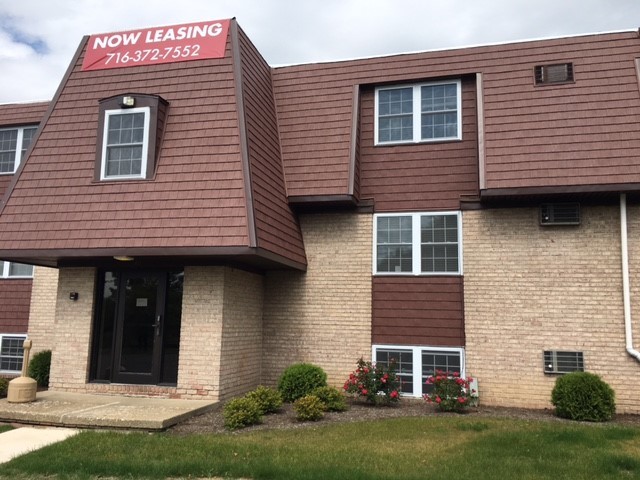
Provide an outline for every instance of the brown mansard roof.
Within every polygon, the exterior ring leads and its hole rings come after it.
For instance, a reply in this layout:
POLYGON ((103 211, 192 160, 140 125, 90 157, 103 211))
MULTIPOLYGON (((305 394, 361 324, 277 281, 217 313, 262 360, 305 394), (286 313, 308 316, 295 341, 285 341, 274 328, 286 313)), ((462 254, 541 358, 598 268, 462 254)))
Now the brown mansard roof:
POLYGON ((640 57, 640 39, 637 31, 591 35, 389 56, 356 60, 274 68, 273 75, 288 193, 292 199, 298 196, 346 194, 350 188, 357 191, 358 185, 351 185, 350 165, 358 160, 353 127, 358 107, 358 90, 379 85, 477 75, 479 106, 479 146, 480 190, 640 183, 640 166, 636 156, 640 146, 640 96, 635 59, 640 57), (543 86, 534 86, 534 66, 573 62, 575 82, 543 86))
POLYGON ((32 151, 15 176, 0 212, 0 257, 44 265, 66 265, 105 262, 115 255, 130 255, 153 264, 158 257, 170 257, 185 264, 230 261, 253 265, 258 268, 289 267, 304 269, 306 262, 299 226, 287 203, 269 67, 232 20, 225 57, 221 59, 83 72, 81 68, 87 37, 83 40, 57 93, 32 151), (154 179, 139 181, 94 181, 98 119, 98 100, 126 92, 159 95, 169 103, 167 120, 154 179))

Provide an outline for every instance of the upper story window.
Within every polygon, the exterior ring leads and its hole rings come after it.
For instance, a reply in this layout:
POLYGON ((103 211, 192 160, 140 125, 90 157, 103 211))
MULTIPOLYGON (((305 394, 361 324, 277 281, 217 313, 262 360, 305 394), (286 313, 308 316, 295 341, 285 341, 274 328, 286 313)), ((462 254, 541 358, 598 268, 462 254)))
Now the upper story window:
POLYGON ((11 262, 0 261, 0 278, 33 278, 33 266, 19 263, 11 262))
POLYGON ((375 144, 413 143, 461 139, 461 83, 458 79, 453 81, 423 83, 415 85, 385 87, 377 88, 375 94, 375 144))
POLYGON ((6 129, 0 129, 0 174, 12 174, 16 171, 28 148, 37 129, 36 125, 6 129))
POLYGON ((148 107, 140 108, 112 110, 105 112, 104 136, 103 145, 101 179, 126 178, 145 178, 147 170, 146 168, 149 138, 149 129, 150 111, 148 107))
POLYGON ((374 274, 430 275, 437 274, 462 274, 461 214, 455 212, 439 213, 379 214, 375 216, 374 246, 374 274))
POLYGON ((98 137, 96 153, 95 180, 151 179, 155 171, 155 160, 157 156, 166 118, 168 104, 160 96, 141 94, 125 94, 100 100, 100 111, 98 137))

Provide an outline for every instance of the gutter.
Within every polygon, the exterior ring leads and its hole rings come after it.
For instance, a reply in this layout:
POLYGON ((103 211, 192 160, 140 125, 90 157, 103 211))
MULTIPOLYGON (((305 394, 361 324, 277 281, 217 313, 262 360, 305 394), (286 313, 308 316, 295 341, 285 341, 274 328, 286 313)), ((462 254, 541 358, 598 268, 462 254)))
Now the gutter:
POLYGON ((626 194, 620 193, 620 220, 621 242, 622 273, 623 287, 623 300, 625 328, 626 350, 629 355, 640 361, 640 352, 633 348, 632 327, 630 296, 629 267, 628 248, 626 194))

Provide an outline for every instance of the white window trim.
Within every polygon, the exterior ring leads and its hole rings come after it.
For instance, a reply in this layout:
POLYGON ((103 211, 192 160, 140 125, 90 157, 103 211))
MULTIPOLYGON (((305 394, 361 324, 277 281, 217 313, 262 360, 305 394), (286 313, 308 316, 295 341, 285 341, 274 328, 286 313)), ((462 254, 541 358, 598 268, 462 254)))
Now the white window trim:
POLYGON ((462 102, 461 79, 454 80, 431 82, 425 82, 417 84, 411 84, 384 86, 375 88, 374 113, 374 145, 388 145, 407 144, 426 143, 456 141, 462 140, 462 102), (457 110, 457 135, 453 137, 447 137, 428 139, 421 139, 421 87, 426 86, 445 85, 455 83, 457 88, 457 97, 458 101, 457 110), (379 92, 382 90, 389 90, 406 88, 413 87, 413 94, 412 98, 413 102, 412 114, 413 118, 413 136, 412 140, 385 141, 379 141, 379 92))
POLYGON ((407 350, 412 351, 413 379, 413 394, 401 393, 401 396, 412 398, 422 398, 422 351, 449 352, 454 352, 460 355, 461 376, 466 379, 465 350, 463 347, 446 347, 424 346, 391 345, 379 344, 374 344, 372 347, 372 358, 375 364, 377 349, 386 350, 407 350))
POLYGON ((374 214, 373 231, 373 256, 372 270, 374 275, 379 276, 459 276, 463 275, 463 250, 462 227, 462 211, 442 211, 440 212, 393 213, 384 213, 374 214), (457 216, 458 242, 458 272, 421 272, 421 229, 420 218, 423 216, 437 216, 440 215, 457 216), (377 272, 377 219, 382 217, 412 217, 412 272, 377 272))
MULTIPOLYGON (((0 334, 0 347, 1 349, 2 342, 4 337, 19 337, 23 339, 23 341, 27 339, 27 334, 12 334, 6 333, 8 334, 0 334)), ((20 371, 8 370, 4 370, 0 369, 0 374, 7 374, 12 375, 19 374, 22 372, 20 371)))
POLYGON ((18 262, 0 261, 0 279, 33 279, 33 275, 23 275, 19 276, 15 275, 9 275, 10 269, 10 264, 18 262))
POLYGON ((16 149, 14 159, 14 166, 13 171, 5 172, 0 172, 0 175, 13 175, 17 170, 22 160, 23 138, 25 129, 37 128, 37 125, 27 125, 19 127, 4 128, 0 129, 0 132, 5 131, 17 130, 16 149))
POLYGON ((103 133, 100 178, 102 180, 115 180, 138 179, 142 179, 146 178, 149 139, 150 117, 150 107, 140 107, 136 108, 109 110, 105 111, 103 133), (106 173, 106 158, 108 139, 108 129, 110 116, 115 115, 132 114, 135 113, 145 113, 141 165, 141 173, 138 175, 116 175, 108 176, 106 173))

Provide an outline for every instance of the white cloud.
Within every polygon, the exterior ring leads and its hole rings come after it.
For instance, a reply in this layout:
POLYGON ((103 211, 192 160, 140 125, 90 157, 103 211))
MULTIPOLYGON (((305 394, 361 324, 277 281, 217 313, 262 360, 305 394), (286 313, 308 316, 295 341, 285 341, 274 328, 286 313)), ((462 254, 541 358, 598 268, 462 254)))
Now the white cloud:
POLYGON ((446 2, 431 0, 335 0, 313 1, 287 0, 158 0, 154 1, 110 0, 44 2, 40 0, 21 0, 4 3, 0 8, 0 19, 10 18, 13 26, 30 38, 44 41, 48 49, 47 54, 37 54, 25 44, 14 41, 6 32, 0 32, 0 103, 52 97, 83 35, 147 27, 235 17, 271 65, 321 61, 550 36, 636 28, 640 13, 640 2, 633 0, 541 0, 535 2, 520 0, 461 0, 446 2))

